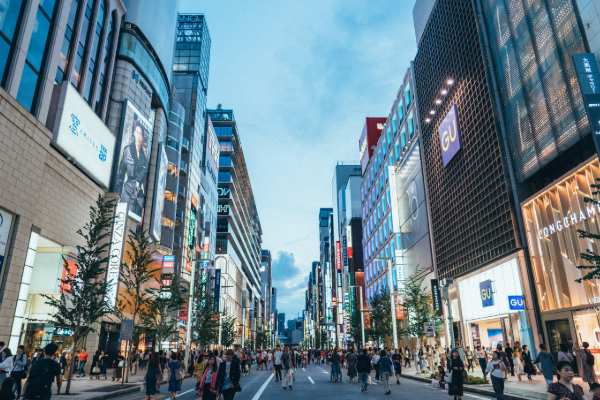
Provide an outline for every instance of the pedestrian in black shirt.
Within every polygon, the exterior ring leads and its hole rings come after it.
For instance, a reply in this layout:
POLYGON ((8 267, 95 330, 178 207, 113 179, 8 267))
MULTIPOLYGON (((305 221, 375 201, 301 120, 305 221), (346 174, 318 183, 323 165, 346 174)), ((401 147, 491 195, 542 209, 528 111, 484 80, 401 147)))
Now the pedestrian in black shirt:
POLYGON ((395 375, 397 379, 397 384, 399 385, 401 384, 399 380, 400 378, 402 363, 402 356, 401 349, 396 349, 392 357, 392 360, 394 365, 395 375))
POLYGON ((60 366, 53 358, 59 347, 54 343, 49 343, 44 349, 45 357, 37 360, 36 363, 31 366, 28 378, 23 387, 23 393, 22 398, 29 400, 50 400, 52 393, 51 389, 55 376, 57 385, 56 395, 60 395, 62 380, 61 370, 60 366))

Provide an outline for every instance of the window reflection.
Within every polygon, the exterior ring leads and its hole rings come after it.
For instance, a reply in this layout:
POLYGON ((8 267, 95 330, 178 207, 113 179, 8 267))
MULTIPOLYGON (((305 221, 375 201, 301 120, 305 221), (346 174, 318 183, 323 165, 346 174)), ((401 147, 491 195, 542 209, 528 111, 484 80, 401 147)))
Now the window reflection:
POLYGON ((22 7, 23 0, 5 0, 0 2, 0 77, 4 82, 4 77, 9 58, 14 36, 22 7))
POLYGON ((178 175, 178 168, 174 165, 170 163, 169 163, 167 167, 167 172, 173 176, 177 177, 178 175))

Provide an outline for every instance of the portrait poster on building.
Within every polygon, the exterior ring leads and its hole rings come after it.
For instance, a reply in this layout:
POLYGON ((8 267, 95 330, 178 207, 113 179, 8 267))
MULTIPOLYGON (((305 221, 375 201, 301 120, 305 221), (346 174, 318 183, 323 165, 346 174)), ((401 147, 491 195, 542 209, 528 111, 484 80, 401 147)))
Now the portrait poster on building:
POLYGON ((2 279, 4 269, 4 260, 7 254, 7 250, 9 246, 10 241, 13 218, 12 214, 0 209, 0 283, 2 279))
POLYGON ((121 127, 120 142, 116 159, 116 174, 113 180, 113 191, 121 195, 120 201, 129 203, 129 217, 141 223, 147 189, 147 179, 153 130, 149 120, 127 99, 124 105, 121 127))
POLYGON ((162 217, 163 213, 165 194, 167 174, 168 161, 164 145, 164 143, 160 143, 159 146, 157 168, 153 206, 153 212, 150 230, 150 234, 156 241, 160 242, 161 238, 162 217))

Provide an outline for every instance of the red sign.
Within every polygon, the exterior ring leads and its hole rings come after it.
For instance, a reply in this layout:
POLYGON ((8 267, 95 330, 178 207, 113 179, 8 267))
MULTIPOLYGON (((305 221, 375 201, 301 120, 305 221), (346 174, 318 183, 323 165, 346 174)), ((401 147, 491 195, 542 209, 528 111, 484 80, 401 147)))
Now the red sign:
POLYGON ((62 283, 62 281, 66 279, 68 273, 68 276, 72 279, 77 273, 77 264, 76 262, 71 260, 65 259, 65 265, 63 265, 63 268, 61 281, 60 288, 60 292, 65 292, 69 290, 70 289, 70 285, 62 283))
POLYGON ((193 193, 191 197, 191 202, 193 206, 193 207, 197 209, 197 200, 194 195, 193 193))
POLYGON ((189 272, 193 271, 192 270, 192 264, 188 261, 186 264, 186 270, 189 272))
POLYGON ((338 241, 336 241, 336 261, 337 269, 340 270, 341 270, 341 251, 340 242, 338 241))
POLYGON ((215 321, 219 321, 220 317, 220 315, 218 314, 214 316, 213 319, 215 321))
POLYGON ((181 321, 187 321, 188 313, 188 305, 187 300, 186 302, 179 311, 179 316, 178 320, 181 321))
POLYGON ((400 320, 404 319, 404 311, 402 303, 402 299, 399 297, 395 297, 395 305, 396 319, 400 320))
POLYGON ((374 152, 373 147, 375 147, 382 133, 383 128, 388 118, 366 118, 362 134, 359 140, 359 157, 361 161, 361 167, 362 175, 364 176, 367 165, 374 152))

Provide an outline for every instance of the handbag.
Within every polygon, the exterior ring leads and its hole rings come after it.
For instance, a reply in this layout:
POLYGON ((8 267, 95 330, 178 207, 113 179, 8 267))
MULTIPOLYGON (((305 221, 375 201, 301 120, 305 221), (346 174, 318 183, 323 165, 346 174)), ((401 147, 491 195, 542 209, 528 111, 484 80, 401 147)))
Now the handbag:
POLYGON ((452 382, 452 375, 453 375, 451 370, 445 373, 444 381, 451 385, 452 382))
POLYGON ((92 369, 92 373, 96 374, 100 374, 100 368, 97 366, 92 369))
POLYGON ((185 377, 184 371, 182 367, 178 368, 177 368, 175 372, 175 376, 176 380, 183 380, 185 377))
POLYGON ((369 385, 373 384, 371 382, 371 376, 369 373, 368 378, 368 385, 369 385))
POLYGON ((119 361, 117 366, 120 367, 124 367, 124 361, 122 360, 120 361, 119 361))

